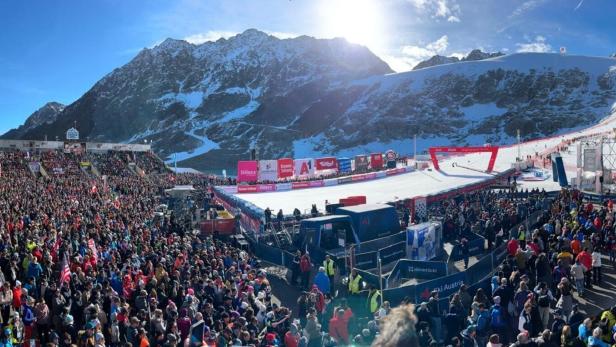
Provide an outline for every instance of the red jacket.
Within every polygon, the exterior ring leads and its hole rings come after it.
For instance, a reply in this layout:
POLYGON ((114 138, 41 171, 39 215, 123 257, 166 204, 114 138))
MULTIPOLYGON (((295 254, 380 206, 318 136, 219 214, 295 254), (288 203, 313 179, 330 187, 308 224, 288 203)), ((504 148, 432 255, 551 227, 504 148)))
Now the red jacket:
POLYGON ((329 332, 330 336, 336 340, 340 344, 345 344, 345 345, 349 344, 348 320, 343 318, 339 319, 338 317, 335 317, 330 320, 329 325, 329 332))
POLYGON ((590 270, 592 267, 592 256, 587 252, 585 251, 583 251, 579 253, 576 259, 577 260, 579 260, 582 265, 588 270, 590 270))
POLYGON ((519 247, 518 241, 514 239, 511 239, 507 244, 507 248, 508 252, 511 256, 515 256, 516 252, 519 247))
POLYGON ((298 334, 293 334, 289 331, 288 330, 285 334, 284 339, 284 343, 285 347, 298 347, 299 339, 299 338, 298 334))

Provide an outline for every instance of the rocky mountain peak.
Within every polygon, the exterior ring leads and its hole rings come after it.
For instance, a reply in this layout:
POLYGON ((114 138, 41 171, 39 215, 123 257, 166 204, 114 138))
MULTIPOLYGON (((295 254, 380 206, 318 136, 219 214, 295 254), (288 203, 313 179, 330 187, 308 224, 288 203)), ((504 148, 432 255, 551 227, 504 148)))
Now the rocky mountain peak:
POLYGON ((463 57, 462 61, 474 61, 487 59, 505 55, 503 54, 505 53, 497 52, 494 53, 484 52, 479 49, 473 49, 464 59, 463 57))
POLYGON ((454 63, 458 62, 460 60, 456 57, 448 57, 439 55, 435 55, 427 60, 425 60, 416 65, 413 69, 414 70, 445 64, 454 63))

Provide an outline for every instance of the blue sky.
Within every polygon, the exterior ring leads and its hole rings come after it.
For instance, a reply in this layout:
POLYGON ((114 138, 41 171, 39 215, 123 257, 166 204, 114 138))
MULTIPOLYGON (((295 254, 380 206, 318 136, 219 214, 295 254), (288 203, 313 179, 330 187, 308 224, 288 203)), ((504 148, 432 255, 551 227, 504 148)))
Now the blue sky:
POLYGON ((194 43, 230 36, 250 28, 256 28, 284 38, 303 34, 324 38, 342 36, 351 41, 366 45, 398 71, 408 70, 418 62, 434 54, 449 55, 464 55, 474 48, 509 53, 520 51, 558 51, 560 47, 566 47, 569 54, 604 56, 616 52, 616 22, 612 19, 616 10, 616 1, 610 0, 313 0, 181 0, 172 1, 152 0, 86 0, 43 1, 0 1, 0 134, 19 125, 34 111, 50 100, 69 104, 81 96, 101 77, 129 61, 144 47, 151 47, 168 37, 188 40, 194 43))

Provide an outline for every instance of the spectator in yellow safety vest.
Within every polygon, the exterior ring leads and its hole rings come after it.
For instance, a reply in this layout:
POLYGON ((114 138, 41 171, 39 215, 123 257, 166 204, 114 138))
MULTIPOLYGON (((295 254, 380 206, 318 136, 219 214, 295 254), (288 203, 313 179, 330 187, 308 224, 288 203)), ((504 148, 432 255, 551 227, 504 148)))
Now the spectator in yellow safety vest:
POLYGON ((348 283, 348 290, 349 294, 354 295, 359 293, 361 289, 362 283, 362 279, 361 275, 359 275, 355 269, 352 269, 350 276, 349 274, 348 283))
POLYGON ((325 270, 325 274, 328 276, 330 285, 330 292, 333 296, 334 292, 335 270, 335 262, 331 259, 330 255, 326 255, 325 259, 323 262, 323 266, 325 270))
POLYGON ((367 301, 367 305, 370 313, 373 315, 376 313, 379 308, 381 304, 381 291, 371 285, 369 285, 369 292, 367 301))

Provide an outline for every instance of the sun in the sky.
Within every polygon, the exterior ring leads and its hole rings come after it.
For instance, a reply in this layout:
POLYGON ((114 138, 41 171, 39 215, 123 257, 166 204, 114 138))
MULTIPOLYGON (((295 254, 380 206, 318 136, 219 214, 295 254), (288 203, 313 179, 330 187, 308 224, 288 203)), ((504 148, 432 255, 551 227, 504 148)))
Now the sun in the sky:
POLYGON ((321 25, 324 36, 333 37, 342 37, 353 43, 364 45, 374 50, 381 46, 384 39, 383 34, 383 26, 379 4, 378 0, 329 0, 322 1, 320 7, 321 25))

